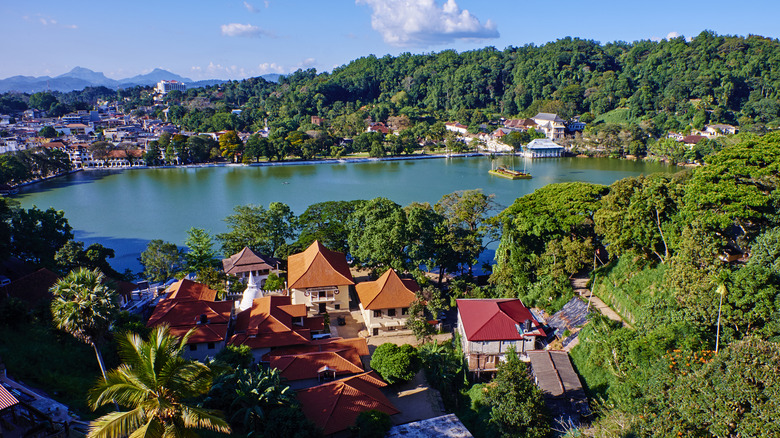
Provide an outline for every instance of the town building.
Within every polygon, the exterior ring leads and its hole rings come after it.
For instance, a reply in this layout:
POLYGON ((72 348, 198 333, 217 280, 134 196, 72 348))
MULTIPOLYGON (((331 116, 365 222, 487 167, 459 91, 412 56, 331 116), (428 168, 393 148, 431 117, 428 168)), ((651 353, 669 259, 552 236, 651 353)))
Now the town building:
POLYGON ((546 334, 541 325, 529 310, 518 298, 510 299, 457 299, 458 315, 458 331, 461 337, 462 349, 467 360, 469 371, 476 372, 496 372, 498 363, 505 360, 505 354, 511 347, 521 359, 527 360, 527 352, 537 350, 537 338, 545 338, 546 334))
POLYGON ((186 92, 186 84, 175 80, 162 80, 157 83, 156 89, 159 94, 164 95, 171 91, 178 90, 176 91, 186 92))
POLYGON ((156 305, 152 314, 147 322, 146 327, 169 326, 172 334, 182 337, 191 330, 193 330, 186 343, 187 347, 184 351, 184 356, 192 359, 203 360, 209 357, 214 357, 225 347, 232 324, 235 316, 233 303, 229 301, 216 301, 217 292, 206 285, 186 279, 182 279, 170 286, 166 291, 165 297, 156 305))
POLYGON ((256 361, 260 361, 263 356, 275 348, 310 344, 313 334, 321 333, 324 329, 324 318, 320 316, 308 317, 306 306, 302 304, 293 304, 289 296, 271 296, 255 299, 250 308, 237 313, 234 334, 229 341, 230 345, 248 345, 256 361))
POLYGON ((356 285, 356 289, 360 302, 359 306, 367 329, 371 335, 378 335, 385 332, 391 332, 404 329, 409 315, 409 309, 412 303, 417 299, 416 294, 420 289, 419 285, 412 279, 401 279, 393 269, 389 269, 376 281, 361 282, 356 285))
POLYGON ((565 121, 556 114, 548 113, 539 113, 530 119, 537 124, 536 130, 544 133, 549 140, 560 140, 564 138, 566 129, 565 121))
POLYGON ((225 274, 235 276, 242 280, 247 280, 251 274, 262 289, 269 275, 272 271, 278 274, 279 261, 274 258, 254 251, 245 246, 242 250, 228 258, 222 260, 223 270, 225 274))
POLYGON ((293 304, 304 304, 309 311, 315 314, 349 309, 349 287, 355 284, 344 254, 326 248, 318 241, 314 241, 304 252, 291 255, 288 259, 288 287, 293 304))
POLYGON ((449 122, 445 123, 445 125, 446 130, 454 132, 458 134, 464 135, 468 133, 468 127, 458 122, 449 122))
POLYGON ((548 138, 540 139, 538 138, 533 140, 523 147, 521 154, 525 157, 532 158, 559 157, 563 155, 564 148, 548 138))

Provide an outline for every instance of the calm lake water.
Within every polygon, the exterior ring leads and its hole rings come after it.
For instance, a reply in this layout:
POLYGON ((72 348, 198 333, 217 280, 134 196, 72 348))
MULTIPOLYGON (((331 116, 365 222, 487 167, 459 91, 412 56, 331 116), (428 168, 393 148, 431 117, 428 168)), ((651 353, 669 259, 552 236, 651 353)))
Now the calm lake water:
POLYGON ((676 168, 660 164, 601 158, 566 158, 525 160, 521 158, 499 157, 494 162, 520 169, 524 166, 534 177, 530 180, 510 180, 490 175, 491 161, 485 157, 262 167, 227 167, 125 170, 119 171, 84 171, 26 187, 16 197, 25 209, 35 205, 42 209, 51 207, 64 211, 77 239, 89 244, 97 242, 114 249, 117 257, 110 262, 118 270, 130 269, 140 271, 138 257, 150 239, 160 239, 182 245, 189 227, 204 228, 214 234, 227 231, 223 220, 238 205, 248 204, 267 205, 274 201, 286 203, 299 215, 312 203, 333 200, 371 199, 382 195, 404 206, 414 201, 435 203, 444 195, 458 190, 481 189, 488 194, 495 194, 497 202, 506 208, 517 198, 550 183, 582 181, 609 185, 620 178, 657 172, 673 172, 676 168))

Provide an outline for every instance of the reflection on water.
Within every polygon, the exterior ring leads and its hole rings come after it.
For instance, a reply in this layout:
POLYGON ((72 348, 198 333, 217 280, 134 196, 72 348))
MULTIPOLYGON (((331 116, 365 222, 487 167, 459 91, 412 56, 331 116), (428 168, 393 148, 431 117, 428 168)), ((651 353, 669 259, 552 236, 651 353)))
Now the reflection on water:
POLYGON ((509 180, 488 175, 492 160, 482 157, 360 163, 265 167, 220 167, 80 172, 24 188, 17 197, 26 209, 35 204, 41 208, 53 207, 64 211, 78 238, 88 243, 99 242, 116 250, 117 256, 112 262, 116 269, 140 269, 136 259, 150 239, 161 239, 182 245, 189 227, 204 228, 214 234, 225 231, 224 219, 237 205, 252 204, 267 206, 272 201, 286 202, 298 215, 313 203, 331 200, 370 199, 382 195, 404 206, 414 201, 434 203, 444 195, 458 190, 481 189, 486 193, 495 194, 497 203, 507 207, 517 198, 549 183, 575 181, 609 184, 624 177, 657 172, 673 172, 675 168, 658 164, 622 160, 585 158, 529 159, 503 157, 502 165, 524 166, 534 177, 529 180, 509 180))

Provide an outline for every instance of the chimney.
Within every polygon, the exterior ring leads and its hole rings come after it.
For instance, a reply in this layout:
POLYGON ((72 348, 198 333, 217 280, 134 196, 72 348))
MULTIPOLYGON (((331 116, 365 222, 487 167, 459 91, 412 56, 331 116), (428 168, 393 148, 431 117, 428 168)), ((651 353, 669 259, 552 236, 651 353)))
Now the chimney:
POLYGON ((530 332, 532 329, 532 323, 530 319, 526 319, 528 320, 525 320, 525 327, 524 331, 526 332, 530 332))

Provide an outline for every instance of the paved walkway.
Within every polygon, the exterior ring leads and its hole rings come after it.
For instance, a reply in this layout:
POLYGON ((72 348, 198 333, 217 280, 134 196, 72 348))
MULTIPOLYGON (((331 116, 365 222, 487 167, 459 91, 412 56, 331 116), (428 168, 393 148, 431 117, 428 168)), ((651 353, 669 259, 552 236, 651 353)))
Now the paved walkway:
POLYGON ((614 321, 620 322, 624 325, 622 326, 631 328, 631 325, 624 320, 621 316, 599 298, 593 294, 587 287, 588 277, 575 277, 571 279, 572 286, 577 293, 593 307, 597 309, 605 316, 614 321))
POLYGON ((442 400, 438 391, 430 387, 425 377, 424 373, 421 369, 410 382, 396 386, 383 388, 383 391, 390 401, 401 413, 390 417, 395 425, 437 417, 444 414, 442 400))

